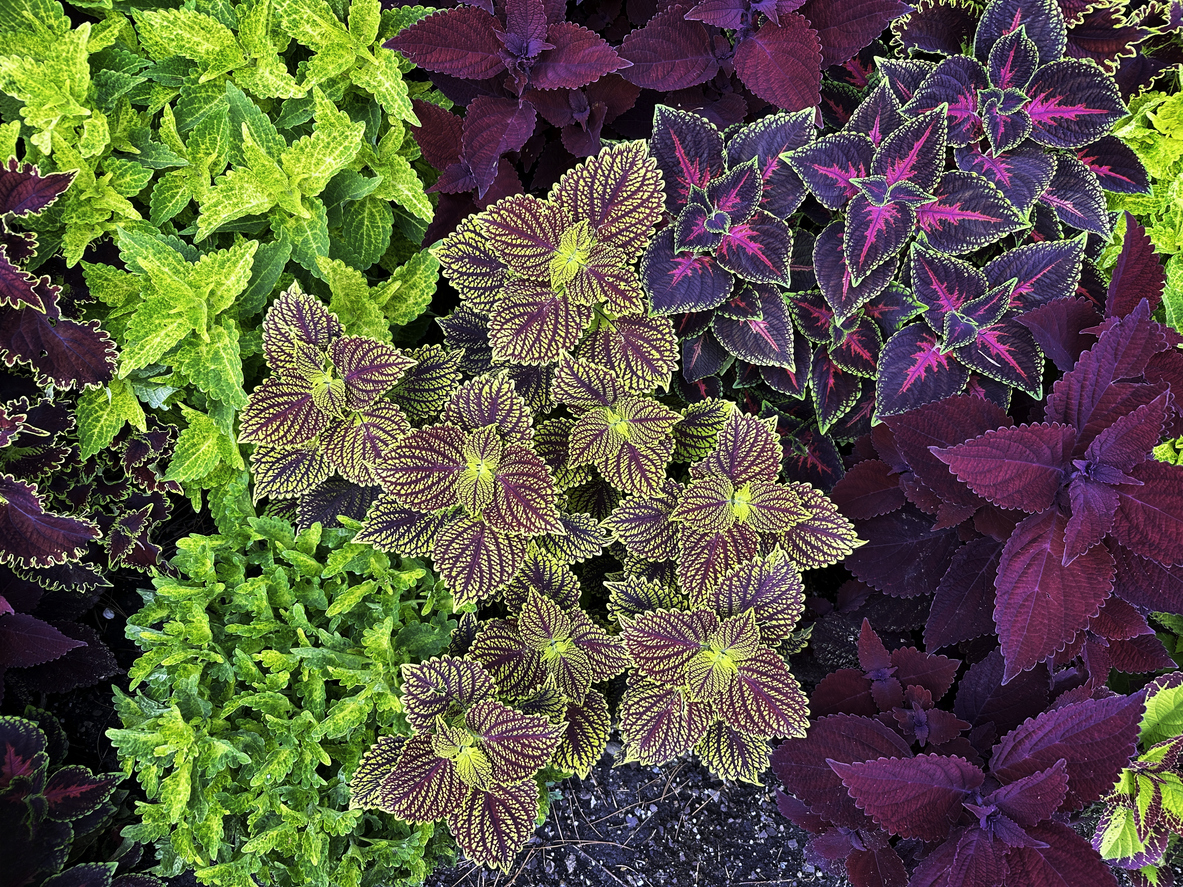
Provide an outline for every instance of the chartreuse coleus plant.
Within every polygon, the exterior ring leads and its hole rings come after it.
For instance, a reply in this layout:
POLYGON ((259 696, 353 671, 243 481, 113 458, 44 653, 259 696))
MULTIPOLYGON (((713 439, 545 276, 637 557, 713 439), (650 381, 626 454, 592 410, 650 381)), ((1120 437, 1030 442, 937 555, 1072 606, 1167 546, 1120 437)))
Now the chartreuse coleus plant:
POLYGON ((71 884, 81 887, 162 887, 162 881, 149 875, 127 874, 115 877, 118 862, 80 862, 81 852, 98 831, 109 824, 117 810, 111 796, 124 777, 118 773, 95 775, 82 766, 61 766, 67 743, 57 723, 43 725, 51 732, 51 740, 38 722, 19 717, 0 717, 0 759, 5 762, 0 771, 0 824, 4 829, 6 851, 5 884, 11 887, 36 887, 71 884))
POLYGON ((380 256, 381 221, 392 221, 390 205, 379 210, 379 201, 396 201, 400 212, 427 222, 432 212, 411 164, 416 149, 404 150, 405 123, 417 124, 403 72, 410 68, 380 44, 423 14, 416 10, 382 12, 378 0, 364 0, 335 7, 322 0, 252 0, 240 4, 181 9, 144 7, 75 26, 56 0, 16 0, 0 20, 6 51, 0 58, 0 89, 14 100, 5 106, 5 120, 21 120, 30 160, 78 171, 79 186, 48 230, 63 239, 67 262, 76 264, 88 244, 128 222, 150 217, 153 224, 205 235, 231 219, 276 208, 269 220, 277 238, 288 241, 298 262, 317 274, 315 254, 329 254, 328 228, 341 229, 343 257, 380 256))
POLYGON ((254 516, 244 471, 213 499, 220 534, 181 539, 174 578, 156 578, 154 591, 144 591, 145 607, 129 619, 128 635, 144 651, 130 671, 130 694, 116 693, 122 727, 108 732, 128 775, 136 773, 149 800, 137 806, 143 821, 124 834, 157 848, 160 874, 173 875, 191 866, 201 883, 213 885, 416 885, 450 850, 443 835, 392 817, 350 808, 347 786, 364 752, 380 733, 406 735, 409 726, 399 696, 399 667, 431 658, 448 645, 451 600, 419 563, 389 557, 352 541, 353 529, 321 529, 320 523, 298 533, 282 518, 254 516))
POLYGON ((1092 839, 1093 848, 1114 865, 1131 871, 1136 883, 1156 886, 1169 882, 1161 868, 1166 854, 1183 828, 1183 771, 1180 767, 1180 754, 1183 750, 1183 678, 1176 673, 1156 680, 1145 690, 1145 710, 1141 722, 1136 755, 1121 773, 1112 791, 1103 799, 1104 809, 1092 839))

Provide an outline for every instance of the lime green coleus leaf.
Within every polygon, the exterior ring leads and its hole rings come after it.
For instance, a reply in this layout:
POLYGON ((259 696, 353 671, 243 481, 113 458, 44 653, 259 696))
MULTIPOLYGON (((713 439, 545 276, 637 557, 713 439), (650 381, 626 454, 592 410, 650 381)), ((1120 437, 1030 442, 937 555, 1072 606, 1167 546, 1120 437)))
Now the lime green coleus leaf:
POLYGON ((179 435, 166 477, 167 480, 188 481, 199 481, 207 476, 223 463, 235 469, 242 469, 244 465, 236 443, 229 437, 207 416, 182 404, 181 410, 189 424, 179 435))
MULTIPOLYGON (((233 364, 239 363, 237 333, 214 323, 214 318, 231 306, 248 283, 258 243, 244 240, 226 250, 212 252, 191 263, 166 241, 142 229, 119 229, 119 245, 125 264, 142 275, 145 299, 128 324, 122 357, 121 376, 156 361, 192 334, 200 341, 199 354, 212 362, 208 368, 193 371, 193 381, 210 393, 223 393, 230 402, 243 402, 241 368, 233 369, 233 364)), ((188 356, 183 361, 191 366, 196 357, 188 356)))
POLYGON ((189 9, 136 10, 134 14, 141 43, 152 57, 158 60, 179 56, 196 61, 201 69, 199 82, 204 82, 244 64, 246 60, 233 32, 214 18, 189 9))
POLYGON ((391 341, 391 326, 408 324, 428 308, 438 277, 439 262, 427 252, 420 252, 397 269, 385 280, 372 288, 361 272, 339 260, 319 258, 319 267, 332 292, 330 309, 351 332, 387 342, 391 341))
POLYGON ((81 455, 83 460, 108 447, 126 422, 142 431, 146 431, 146 417, 130 383, 122 379, 114 379, 108 386, 89 389, 80 394, 76 411, 81 455))
POLYGON ((92 24, 84 22, 74 29, 56 36, 52 52, 47 42, 48 33, 38 34, 30 29, 4 41, 8 54, 0 55, 0 90, 22 102, 21 117, 34 132, 29 139, 43 154, 52 155, 57 140, 74 141, 73 128, 81 125, 92 114, 87 105, 87 94, 90 87, 89 46, 92 24))

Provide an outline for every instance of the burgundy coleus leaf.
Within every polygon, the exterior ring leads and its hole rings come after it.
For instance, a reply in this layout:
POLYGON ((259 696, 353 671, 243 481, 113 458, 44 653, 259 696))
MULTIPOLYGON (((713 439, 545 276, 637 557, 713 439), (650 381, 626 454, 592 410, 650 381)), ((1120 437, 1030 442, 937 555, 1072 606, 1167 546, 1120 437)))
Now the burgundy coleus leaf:
POLYGON ((971 43, 978 17, 976 11, 963 5, 957 0, 931 0, 920 8, 902 16, 891 23, 892 34, 907 51, 916 50, 948 56, 957 55, 965 45, 971 43))
POLYGON ((1136 554, 1163 564, 1183 564, 1183 488, 1179 487, 1183 471, 1178 467, 1154 461, 1147 461, 1134 466, 1129 472, 1134 482, 1119 484, 1114 487, 1118 497, 1118 505, 1112 528, 1113 535, 1123 546, 1136 554))
MULTIPOLYGON (((0 306, 0 358, 9 368, 18 363, 30 367, 36 374, 39 384, 67 391, 104 384, 114 377, 116 358, 115 343, 97 320, 82 322, 60 316, 55 304, 49 312, 0 306)), ((42 297, 56 302, 56 288, 39 287, 42 297)))
POLYGON ((1081 298, 1064 298, 1025 312, 1017 320, 1030 330, 1038 346, 1062 373, 1070 371, 1079 357, 1095 340, 1092 336, 1082 332, 1097 325, 1102 320, 1091 301, 1081 298))
POLYGON ((865 520, 892 512, 902 507, 906 501, 897 477, 890 473, 890 466, 878 459, 867 459, 851 467, 830 493, 832 499, 845 516, 853 520, 865 520))
POLYGON ((74 177, 74 172, 43 174, 33 164, 21 164, 14 156, 0 167, 0 215, 12 214, 19 217, 39 213, 52 204, 70 185, 74 177))
POLYGON ((27 614, 14 612, 0 617, 0 664, 5 668, 31 667, 59 659, 72 649, 85 646, 84 642, 73 639, 43 620, 27 614))
POLYGON ((728 139, 726 149, 728 167, 734 167, 752 159, 757 159, 762 185, 760 208, 779 219, 788 218, 799 206, 805 195, 805 188, 799 177, 782 155, 803 147, 811 141, 814 135, 812 110, 806 109, 793 113, 781 113, 770 115, 742 128, 728 139))
POLYGON ((1006 35, 1023 28, 1027 37, 1033 41, 1039 53, 1039 61, 1045 65, 1063 58, 1067 42, 1067 28, 1064 15, 1057 0, 992 0, 979 21, 974 42, 974 54, 984 62, 996 42, 1006 35))
POLYGON ((860 191, 852 181, 869 175, 876 144, 866 135, 856 132, 841 132, 821 138, 791 153, 786 159, 812 194, 828 209, 839 210, 860 191))
MULTIPOLYGON (((534 131, 538 114, 532 105, 512 99, 492 96, 476 96, 467 108, 462 139, 464 157, 474 177, 478 196, 483 197, 493 184, 498 172, 498 163, 503 154, 521 149, 534 131)), ((424 19, 419 24, 432 20, 424 19)), ((407 35, 405 30, 400 37, 407 35)))
POLYGON ((916 225, 926 236, 931 247, 940 251, 955 254, 965 253, 990 243, 994 243, 1026 226, 1026 220, 998 189, 985 178, 975 173, 953 170, 943 174, 932 193, 936 199, 916 209, 916 225))
POLYGON ((1053 766, 1061 758, 1067 763, 1068 791, 1061 809, 1066 812, 1078 810, 1098 799, 1110 790, 1135 748, 1143 707, 1141 693, 1072 702, 1039 714, 1012 730, 994 747, 990 764, 991 774, 1004 784, 1012 783, 1053 766))
POLYGON ((790 636, 804 608, 804 589, 799 572, 788 557, 775 555, 736 566, 725 574, 718 584, 699 591, 696 600, 701 604, 712 608, 724 618, 741 615, 749 610, 754 614, 763 642, 771 646, 790 636))
POLYGON ((1027 213, 1036 199, 1046 191, 1056 168, 1056 158, 1030 141, 1004 154, 996 156, 983 152, 976 143, 955 149, 956 162, 959 169, 980 175, 993 184, 1020 213, 1027 213))
POLYGON ((1073 156, 1063 155, 1058 158, 1056 171, 1047 189, 1039 198, 1042 203, 1052 208, 1060 221, 1075 228, 1108 238, 1111 232, 1111 223, 1103 191, 1096 176, 1073 156))
POLYGON ((462 146, 463 119, 435 104, 419 99, 412 99, 412 105, 416 116, 420 121, 420 125, 408 127, 424 157, 435 169, 444 170, 460 160, 460 153, 462 146))
POLYGON ((1036 72, 1027 88, 1031 100, 1024 110, 1031 116, 1032 127, 1031 139, 1052 148, 1079 148, 1094 142, 1108 133, 1113 124, 1127 112, 1113 79, 1094 65, 1073 59, 1065 59, 1044 65, 1036 72))
POLYGON ((738 41, 734 56, 735 71, 747 88, 757 96, 787 111, 797 111, 815 107, 820 101, 820 87, 823 49, 816 32, 805 18, 795 12, 779 16, 779 24, 768 20, 759 29, 738 41))
POLYGON ((530 69, 530 81, 538 90, 573 89, 585 86, 608 74, 629 66, 601 37, 587 29, 562 20, 548 26, 546 40, 553 45, 542 51, 530 69))
POLYGON ((671 8, 655 15, 644 26, 629 33, 619 47, 618 56, 633 64, 621 76, 642 88, 669 92, 697 85, 712 78, 719 70, 711 35, 706 26, 698 22, 687 22, 684 10, 671 8))
POLYGON ((46 567, 80 557, 89 542, 100 537, 98 527, 90 521, 46 512, 36 486, 24 482, 8 474, 0 474, 0 562, 26 567, 46 567))
POLYGON ((969 799, 973 791, 982 785, 985 777, 981 770, 961 757, 926 754, 910 758, 883 758, 853 763, 829 762, 857 803, 882 827, 893 834, 928 841, 942 841, 961 817, 962 802, 969 799))
POLYGON ((883 515, 857 524, 858 533, 869 541, 846 558, 846 565, 857 578, 892 597, 909 598, 934 592, 960 543, 952 529, 933 530, 932 521, 911 507, 901 511, 883 515))
POLYGON ((1046 659, 1069 643, 1097 612, 1113 587, 1114 561, 1105 546, 1097 546, 1063 566, 1068 519, 1056 509, 1049 509, 1020 523, 1004 548, 998 568, 995 618, 1006 664, 1005 681, 1046 659))
POLYGON ((13 264, 4 248, 0 245, 0 305, 16 309, 20 308, 22 304, 42 313, 51 310, 56 301, 54 297, 58 290, 50 286, 48 277, 38 278, 13 264))
POLYGON ((1061 486, 1065 480, 1076 435, 1072 427, 1059 424, 1041 424, 996 429, 954 447, 933 450, 934 455, 949 466, 950 470, 976 493, 1002 508, 1020 509, 1030 514, 1036 514, 1051 507, 1061 486))
POLYGON ((906 412, 928 403, 956 395, 964 388, 969 376, 968 370, 950 353, 941 351, 939 337, 922 326, 914 324, 903 328, 888 340, 882 351, 876 388, 876 415, 889 416, 906 412))
POLYGON ((995 602, 995 581, 1002 543, 987 537, 975 539, 958 549, 937 588, 925 627, 925 645, 930 650, 993 633, 995 629, 993 614, 995 602))
POLYGON ((1166 280, 1165 272, 1144 227, 1127 211, 1125 215, 1125 231, 1122 248, 1113 270, 1107 296, 1105 312, 1107 316, 1122 317, 1129 313, 1144 299, 1148 301, 1151 311, 1156 310, 1161 303, 1166 280))
POLYGON ((1008 876, 1019 883, 1044 884, 1094 884, 1100 887, 1113 887, 1118 883, 1112 870, 1091 848, 1087 842, 1067 826, 1053 821, 1048 821, 1027 829, 1027 837, 1047 847, 1022 847, 1011 849, 1006 858, 1008 876))
POLYGON ((1075 153, 1082 163, 1097 176, 1104 190, 1126 194, 1148 193, 1150 185, 1147 171, 1131 148, 1114 135, 1105 135, 1095 142, 1077 149, 1075 153))
POLYGON ((487 80, 506 70, 502 54, 504 47, 499 36, 502 32, 500 24, 492 14, 472 6, 462 6, 434 14, 401 31, 397 36, 386 42, 384 46, 402 54, 419 67, 454 77, 470 80, 487 80))
POLYGON ((790 792, 807 805, 811 812, 838 826, 854 829, 868 828, 872 822, 846 790, 839 777, 831 767, 830 762, 859 762, 881 758, 911 756, 910 745, 897 733, 876 719, 840 714, 819 719, 813 722, 805 738, 791 738, 780 744, 771 755, 772 769, 790 792))
POLYGON ((892 21, 907 12, 910 7, 897 0, 845 0, 839 4, 822 0, 810 0, 798 9, 820 38, 822 55, 821 68, 843 63, 856 55, 878 37, 892 21))

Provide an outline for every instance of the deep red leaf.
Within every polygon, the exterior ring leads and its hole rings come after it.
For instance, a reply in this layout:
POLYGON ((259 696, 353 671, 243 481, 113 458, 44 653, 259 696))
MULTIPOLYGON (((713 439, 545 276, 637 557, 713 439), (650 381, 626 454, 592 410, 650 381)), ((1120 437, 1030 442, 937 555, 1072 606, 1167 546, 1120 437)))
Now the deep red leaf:
POLYGON ((820 102, 821 48, 817 35, 801 15, 791 13, 780 16, 780 25, 769 21, 748 38, 740 41, 735 51, 734 61, 736 72, 754 94, 786 110, 795 111, 814 107, 820 102))

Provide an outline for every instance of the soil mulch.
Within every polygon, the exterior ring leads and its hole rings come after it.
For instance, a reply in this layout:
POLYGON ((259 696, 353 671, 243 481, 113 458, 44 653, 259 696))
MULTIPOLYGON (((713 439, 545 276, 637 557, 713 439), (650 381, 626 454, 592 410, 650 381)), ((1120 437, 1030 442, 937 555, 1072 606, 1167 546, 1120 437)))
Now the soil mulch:
POLYGON ((794 887, 811 883, 847 887, 849 882, 816 869, 803 858, 808 835, 777 813, 774 796, 775 778, 767 772, 764 786, 722 782, 688 759, 658 769, 632 764, 612 767, 620 743, 609 743, 609 752, 585 779, 572 778, 558 785, 549 815, 507 873, 501 874, 464 862, 454 868, 438 870, 427 880, 426 887, 668 887, 794 887))

